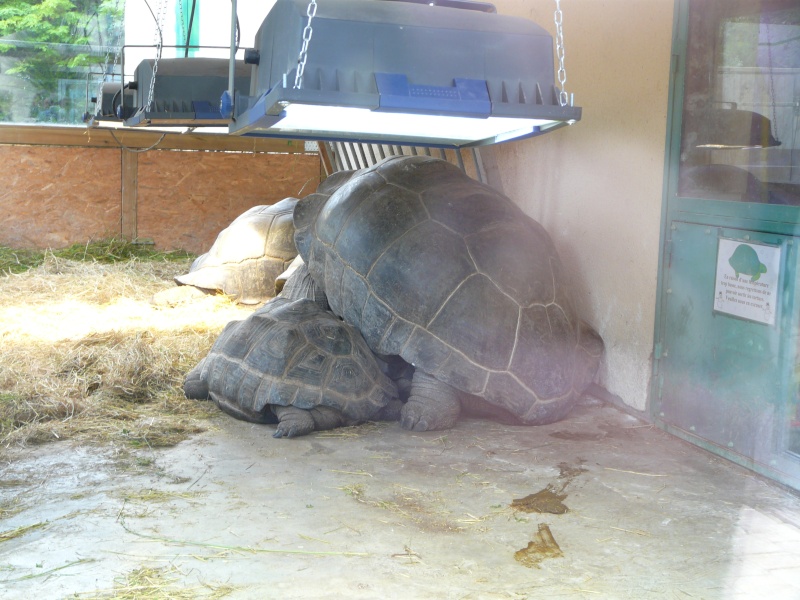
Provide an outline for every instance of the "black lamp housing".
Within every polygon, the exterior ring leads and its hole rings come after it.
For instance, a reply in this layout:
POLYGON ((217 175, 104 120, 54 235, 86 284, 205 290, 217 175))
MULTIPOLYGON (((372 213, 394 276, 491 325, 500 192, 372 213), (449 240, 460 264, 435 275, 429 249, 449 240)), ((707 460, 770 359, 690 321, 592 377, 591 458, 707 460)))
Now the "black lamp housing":
POLYGON ((559 90, 554 84, 553 39, 543 28, 525 19, 498 15, 491 4, 458 0, 423 2, 416 0, 321 0, 310 23, 311 33, 299 87, 295 83, 304 30, 308 24, 308 0, 277 0, 258 32, 247 62, 252 63, 250 94, 233 98, 231 134, 333 141, 355 141, 451 147, 482 145, 538 135, 581 119, 581 108, 559 104, 559 90))

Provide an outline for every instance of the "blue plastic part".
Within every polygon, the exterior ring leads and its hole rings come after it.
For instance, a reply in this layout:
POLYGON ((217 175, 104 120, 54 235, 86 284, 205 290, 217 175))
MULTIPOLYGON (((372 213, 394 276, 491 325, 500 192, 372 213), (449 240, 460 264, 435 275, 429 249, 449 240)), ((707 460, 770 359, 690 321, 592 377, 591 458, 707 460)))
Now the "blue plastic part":
POLYGON ((414 111, 445 115, 449 114, 476 117, 490 117, 492 108, 487 86, 485 80, 456 78, 453 87, 424 85, 411 85, 406 74, 382 73, 375 73, 375 79, 380 97, 378 110, 387 111, 414 111))
POLYGON ((229 91, 225 90, 222 94, 220 100, 220 108, 219 113, 223 119, 230 119, 233 115, 233 110, 234 102, 232 97, 229 91))
POLYGON ((221 108, 214 108, 210 102, 206 101, 192 101, 192 109, 195 114, 195 119, 217 119, 222 120, 226 118, 221 115, 221 108))

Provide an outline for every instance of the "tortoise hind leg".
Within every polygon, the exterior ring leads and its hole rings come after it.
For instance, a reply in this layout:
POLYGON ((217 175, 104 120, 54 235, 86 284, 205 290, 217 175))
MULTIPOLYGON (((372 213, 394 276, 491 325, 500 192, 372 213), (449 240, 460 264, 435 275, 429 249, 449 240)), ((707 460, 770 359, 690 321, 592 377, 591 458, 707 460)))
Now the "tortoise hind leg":
POLYGON ((277 438, 286 437, 296 437, 305 435, 315 430, 326 430, 350 424, 338 410, 324 406, 318 406, 310 410, 301 409, 291 406, 272 406, 273 411, 279 422, 273 437, 277 438))
POLYGON ((457 421, 461 409, 457 391, 452 387, 419 370, 414 372, 409 399, 401 411, 401 425, 404 429, 416 431, 442 430, 452 428, 457 421))

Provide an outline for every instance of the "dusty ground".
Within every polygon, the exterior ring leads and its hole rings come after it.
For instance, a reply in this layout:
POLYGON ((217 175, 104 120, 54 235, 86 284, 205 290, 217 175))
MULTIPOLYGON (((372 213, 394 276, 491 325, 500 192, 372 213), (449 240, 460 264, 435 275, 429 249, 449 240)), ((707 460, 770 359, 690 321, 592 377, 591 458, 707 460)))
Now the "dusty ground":
POLYGON ((219 415, 210 430, 172 448, 150 450, 111 445, 101 448, 65 442, 21 450, 0 469, 0 590, 2 598, 402 598, 407 599, 646 598, 800 598, 800 497, 599 402, 589 400, 563 422, 541 428, 510 427, 470 419, 448 432, 409 433, 394 423, 371 424, 293 439, 271 439, 272 427, 247 424, 219 415))

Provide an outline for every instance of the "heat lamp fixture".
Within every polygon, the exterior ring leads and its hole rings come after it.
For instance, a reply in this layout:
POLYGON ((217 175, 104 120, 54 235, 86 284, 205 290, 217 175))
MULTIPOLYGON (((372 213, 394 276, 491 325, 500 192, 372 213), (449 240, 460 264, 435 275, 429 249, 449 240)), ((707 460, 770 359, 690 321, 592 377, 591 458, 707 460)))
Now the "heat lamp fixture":
POLYGON ((491 3, 463 1, 355 0, 320 1, 312 13, 308 0, 277 0, 255 37, 255 47, 244 60, 252 64, 250 95, 236 94, 229 110, 231 134, 332 141, 376 142, 447 147, 461 147, 488 144, 538 135, 580 120, 581 109, 560 101, 561 94, 554 84, 553 39, 543 28, 525 19, 499 15, 491 3))
MULTIPOLYGON (((168 126, 172 123, 202 131, 205 126, 227 124, 227 134, 324 141, 345 141, 458 148, 496 143, 540 135, 580 120, 581 112, 555 84, 553 37, 540 26, 526 19, 499 15, 491 3, 462 0, 277 0, 256 34, 254 47, 245 51, 244 63, 249 69, 248 77, 241 72, 241 60, 236 61, 235 29, 233 24, 228 88, 217 82, 220 118, 191 118, 191 110, 181 109, 172 116, 168 107, 207 106, 208 98, 192 98, 191 79, 208 77, 208 64, 198 71, 198 58, 170 59, 169 69, 155 69, 151 62, 136 70, 142 80, 132 114, 120 115, 126 126, 168 126), (144 89, 150 89, 151 100, 144 100, 144 89), (170 76, 184 82, 171 86, 170 76), (156 82, 143 81, 152 72, 156 82)), ((560 12, 557 8, 557 30, 561 38, 560 12)), ((231 1, 235 18, 236 0, 231 1)))

